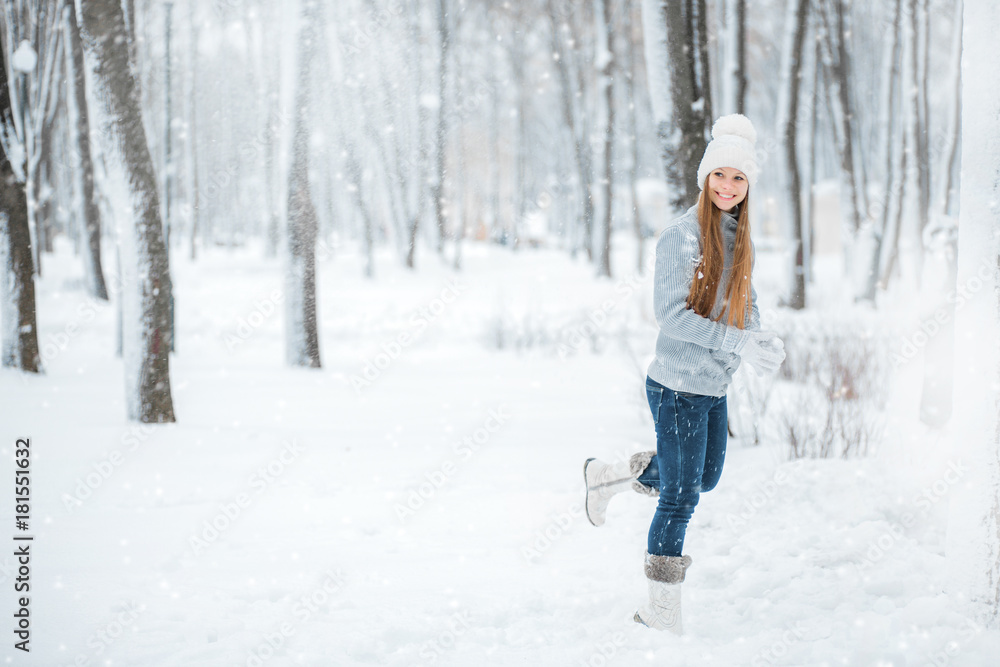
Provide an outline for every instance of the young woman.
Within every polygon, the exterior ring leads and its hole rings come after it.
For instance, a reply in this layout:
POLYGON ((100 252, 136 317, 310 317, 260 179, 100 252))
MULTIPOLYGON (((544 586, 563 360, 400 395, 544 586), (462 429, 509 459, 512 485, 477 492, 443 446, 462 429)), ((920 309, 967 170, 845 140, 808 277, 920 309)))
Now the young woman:
POLYGON ((649 584, 650 606, 635 613, 634 620, 650 627, 681 633, 680 587, 692 557, 681 554, 687 526, 701 493, 713 489, 721 477, 727 438, 726 391, 741 360, 750 363, 759 374, 776 371, 784 358, 783 344, 774 333, 760 331, 756 294, 751 279, 755 251, 750 236, 747 193, 760 173, 755 154, 756 133, 750 120, 738 114, 718 118, 696 176, 702 188, 698 203, 666 227, 657 241, 654 281, 654 310, 659 329, 655 358, 649 366, 645 388, 655 425, 657 451, 636 453, 630 460, 611 465, 589 458, 583 467, 587 486, 586 513, 595 526, 603 525, 609 499, 629 487, 659 498, 648 536, 645 571, 649 584))

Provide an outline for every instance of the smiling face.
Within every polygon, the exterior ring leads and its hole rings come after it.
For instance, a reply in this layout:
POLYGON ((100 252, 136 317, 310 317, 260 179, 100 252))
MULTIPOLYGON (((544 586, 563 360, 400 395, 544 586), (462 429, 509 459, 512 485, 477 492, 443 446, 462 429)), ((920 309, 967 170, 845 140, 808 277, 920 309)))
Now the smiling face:
POLYGON ((712 171, 709 176, 706 190, 715 206, 724 211, 729 211, 744 200, 747 194, 749 185, 745 174, 740 170, 729 167, 722 167, 712 171))

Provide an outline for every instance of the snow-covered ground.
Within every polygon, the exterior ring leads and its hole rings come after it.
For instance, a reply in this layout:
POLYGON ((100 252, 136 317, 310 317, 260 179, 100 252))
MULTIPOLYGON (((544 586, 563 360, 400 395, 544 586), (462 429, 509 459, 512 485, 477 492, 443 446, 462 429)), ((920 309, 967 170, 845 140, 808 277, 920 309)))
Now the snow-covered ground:
MULTIPOLYGON (((701 498, 684 549, 695 559, 684 586, 684 637, 639 628, 630 618, 647 593, 641 564, 654 501, 630 492, 613 501, 606 526, 593 529, 582 514, 582 463, 588 455, 611 459, 656 446, 642 387, 653 339, 648 282, 630 268, 631 247, 620 248, 615 281, 595 279, 591 267, 555 250, 518 252, 472 245, 465 249, 465 270, 457 274, 424 251, 415 275, 380 256, 377 281, 363 279, 358 256, 340 249, 319 264, 322 370, 291 370, 283 364, 281 266, 256 249, 208 251, 196 262, 174 255, 179 342, 170 366, 178 424, 149 426, 126 423, 122 366, 114 354, 114 309, 83 296, 78 260, 65 245, 46 261, 38 289, 39 328, 46 374, 37 378, 0 370, 0 448, 8 481, 0 516, 13 537, 12 449, 16 436, 32 438, 31 654, 13 650, 13 547, 0 558, 7 662, 28 665, 644 665, 996 665, 1000 633, 978 627, 946 593, 944 540, 949 490, 962 480, 962 462, 948 458, 945 435, 916 426, 919 363, 905 364, 896 375, 884 439, 869 459, 788 461, 785 444, 769 441, 756 448, 733 438, 720 486, 701 498)), ((782 264, 759 255, 761 308, 775 308, 782 264)))

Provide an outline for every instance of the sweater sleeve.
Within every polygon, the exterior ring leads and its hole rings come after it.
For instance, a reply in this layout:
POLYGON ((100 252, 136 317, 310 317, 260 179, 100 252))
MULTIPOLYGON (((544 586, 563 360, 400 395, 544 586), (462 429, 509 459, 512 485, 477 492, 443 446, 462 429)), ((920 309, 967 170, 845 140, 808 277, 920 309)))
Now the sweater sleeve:
POLYGON ((699 259, 698 238, 681 225, 674 224, 664 230, 659 237, 656 248, 656 261, 654 277, 654 311, 656 320, 663 333, 672 338, 697 344, 709 349, 716 349, 739 354, 749 337, 749 332, 704 317, 687 308, 686 301, 699 259))

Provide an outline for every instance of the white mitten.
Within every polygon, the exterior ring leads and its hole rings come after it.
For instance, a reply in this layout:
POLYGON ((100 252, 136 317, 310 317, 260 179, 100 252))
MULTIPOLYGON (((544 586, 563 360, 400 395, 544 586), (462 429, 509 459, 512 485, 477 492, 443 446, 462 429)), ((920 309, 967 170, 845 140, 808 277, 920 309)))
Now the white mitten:
POLYGON ((740 353, 741 360, 750 364, 760 378, 766 374, 775 372, 780 366, 785 357, 783 342, 773 331, 753 331, 740 353))

